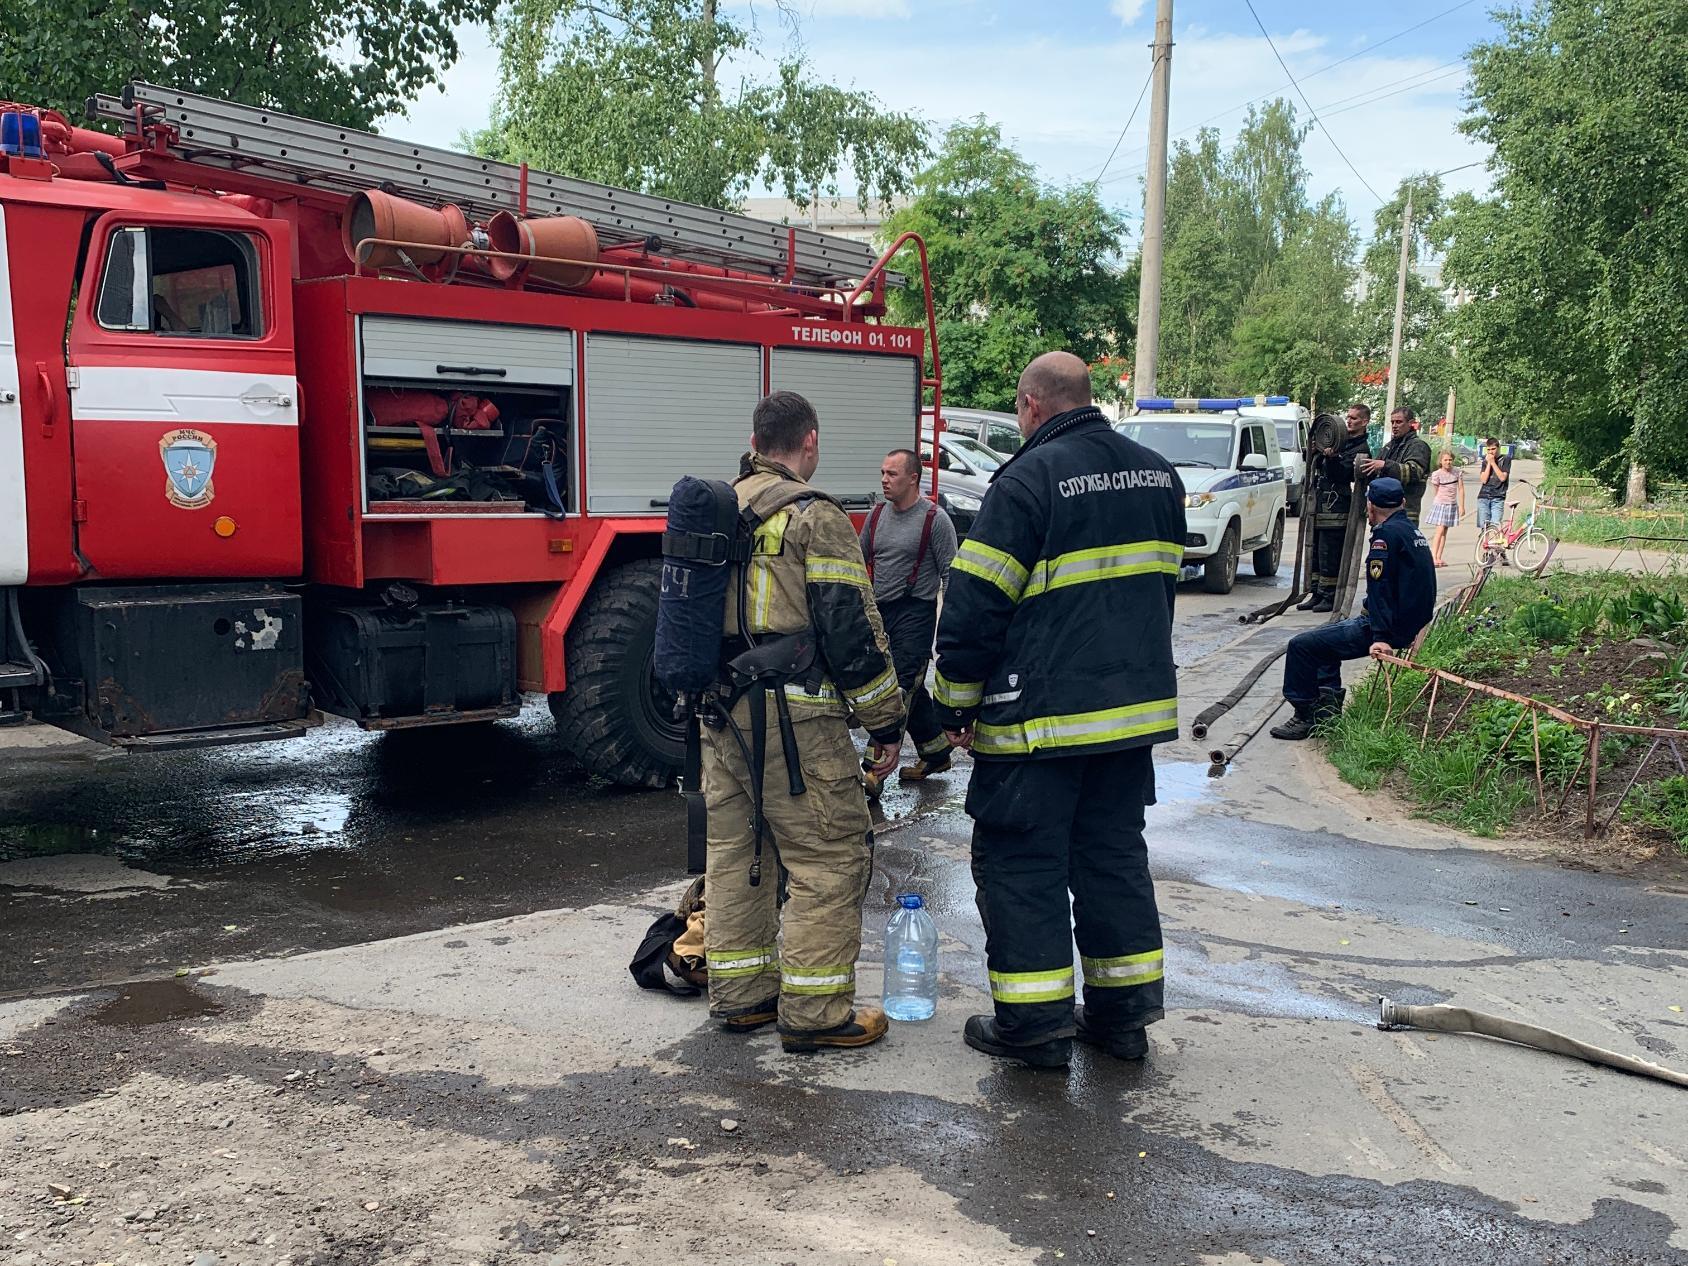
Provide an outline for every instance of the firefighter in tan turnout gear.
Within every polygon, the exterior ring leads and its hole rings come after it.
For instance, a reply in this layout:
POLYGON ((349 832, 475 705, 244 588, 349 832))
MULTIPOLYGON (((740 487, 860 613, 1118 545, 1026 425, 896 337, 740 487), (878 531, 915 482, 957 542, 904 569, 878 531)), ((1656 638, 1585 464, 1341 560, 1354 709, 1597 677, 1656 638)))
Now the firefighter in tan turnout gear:
MULTIPOLYGON (((780 727, 769 726, 761 779, 763 812, 778 862, 753 884, 755 779, 740 738, 752 732, 752 698, 739 699, 732 712, 740 737, 728 727, 703 729, 702 783, 708 814, 706 941, 711 1014, 730 1032, 748 1032, 776 1020, 784 1049, 802 1052, 867 1045, 884 1036, 889 1025, 881 1009, 853 1006, 862 908, 870 873, 871 825, 847 718, 852 713, 873 740, 870 754, 881 777, 896 765, 903 724, 902 696, 854 527, 840 504, 818 490, 792 497, 818 465, 818 420, 804 397, 782 390, 763 399, 754 410, 752 450, 735 485, 740 506, 763 520, 754 528, 742 603, 730 586, 726 625, 729 642, 743 645, 738 614, 743 610, 752 639, 812 631, 816 656, 803 678, 780 686, 797 754, 802 792, 794 795, 780 727), (782 868, 788 891, 782 911, 777 902, 782 868)), ((764 698, 765 717, 775 713, 780 700, 764 698)))

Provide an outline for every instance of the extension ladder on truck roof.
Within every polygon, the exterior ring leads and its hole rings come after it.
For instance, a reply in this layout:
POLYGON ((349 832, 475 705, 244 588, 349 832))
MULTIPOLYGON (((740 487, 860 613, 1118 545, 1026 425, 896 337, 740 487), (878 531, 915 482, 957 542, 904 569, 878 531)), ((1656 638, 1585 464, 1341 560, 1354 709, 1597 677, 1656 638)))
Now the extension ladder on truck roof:
POLYGON ((429 206, 453 203, 472 219, 484 222, 500 211, 527 216, 573 215, 590 222, 605 246, 658 242, 654 252, 760 272, 809 285, 829 287, 869 275, 879 257, 873 247, 850 239, 506 163, 313 121, 279 112, 136 81, 118 97, 103 93, 88 99, 89 116, 125 123, 141 132, 162 122, 168 131, 155 130, 155 143, 185 162, 342 195, 376 188, 429 206))

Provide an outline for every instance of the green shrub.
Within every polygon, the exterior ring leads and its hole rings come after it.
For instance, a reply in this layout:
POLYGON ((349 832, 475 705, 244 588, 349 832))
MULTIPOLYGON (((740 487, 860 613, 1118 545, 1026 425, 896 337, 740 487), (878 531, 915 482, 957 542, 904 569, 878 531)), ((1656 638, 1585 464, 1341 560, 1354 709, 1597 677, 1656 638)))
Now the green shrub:
POLYGON ((1564 607, 1548 598, 1542 598, 1518 608, 1510 619, 1511 626, 1522 636, 1543 645, 1554 645, 1567 640, 1571 634, 1572 625, 1564 607))

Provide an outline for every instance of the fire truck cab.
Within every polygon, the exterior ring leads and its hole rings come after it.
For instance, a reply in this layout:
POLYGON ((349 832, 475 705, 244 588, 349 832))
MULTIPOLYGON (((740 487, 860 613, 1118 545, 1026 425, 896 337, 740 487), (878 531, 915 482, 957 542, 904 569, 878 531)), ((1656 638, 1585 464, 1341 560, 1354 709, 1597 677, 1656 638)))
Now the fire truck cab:
POLYGON ((526 693, 545 693, 569 750, 591 771, 628 784, 661 785, 679 765, 682 733, 650 669, 666 495, 681 474, 733 475, 757 399, 774 389, 799 390, 817 407, 825 437, 818 486, 865 510, 884 451, 911 446, 919 430, 931 330, 880 325, 890 260, 854 243, 142 84, 94 101, 90 112, 124 125, 121 137, 75 127, 51 112, 0 104, 0 707, 136 750, 291 737, 333 713, 382 730, 513 716, 526 693))

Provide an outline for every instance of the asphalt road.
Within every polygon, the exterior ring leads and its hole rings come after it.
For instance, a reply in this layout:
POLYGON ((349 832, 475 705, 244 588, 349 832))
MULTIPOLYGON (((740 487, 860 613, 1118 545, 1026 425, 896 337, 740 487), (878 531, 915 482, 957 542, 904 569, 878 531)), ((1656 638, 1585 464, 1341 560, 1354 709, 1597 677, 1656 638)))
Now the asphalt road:
MULTIPOLYGON (((786 1263, 999 1266, 1003 1263, 1688 1263, 1688 1097, 1675 1088, 1480 1039, 1376 1031, 1376 999, 1460 1003, 1543 1023, 1663 1063, 1688 1064, 1688 884, 1672 872, 1618 873, 1448 840, 1334 788, 1310 748, 1262 742, 1221 781, 1167 751, 1149 833, 1168 946, 1168 1011, 1146 1065, 1121 1065, 1083 1049, 1067 1076, 1029 1073, 979 1057, 959 1044, 961 1020, 988 1005, 958 775, 889 797, 864 924, 861 995, 877 997, 879 934, 897 891, 925 893, 943 934, 940 1012, 870 1052, 808 1059, 783 1055, 771 1033, 732 1039, 707 1025, 700 1003, 635 991, 624 966, 646 923, 676 896, 682 863, 676 798, 597 787, 567 765, 540 711, 462 742, 449 735, 380 738, 333 726, 298 744, 99 763, 36 760, 0 772, 0 1260, 19 1263, 545 1263, 786 1263)), ((1194 685, 1226 677, 1238 615, 1275 592, 1247 582, 1226 600, 1183 587, 1178 650, 1194 685)))
MULTIPOLYGON (((684 868, 683 820, 679 798, 668 792, 627 791, 590 780, 558 746, 548 710, 536 703, 517 720, 479 729, 377 735, 334 721, 294 742, 103 760, 37 758, 0 770, 0 996, 144 976, 215 958, 291 953, 568 905, 675 878, 684 868)), ((1237 616, 1287 593, 1288 573, 1261 582, 1245 568, 1231 596, 1208 595, 1197 581, 1181 586, 1177 653, 1189 664, 1239 636, 1237 616)), ((936 783, 918 794, 892 783, 882 810, 892 821, 954 790, 936 783)))

